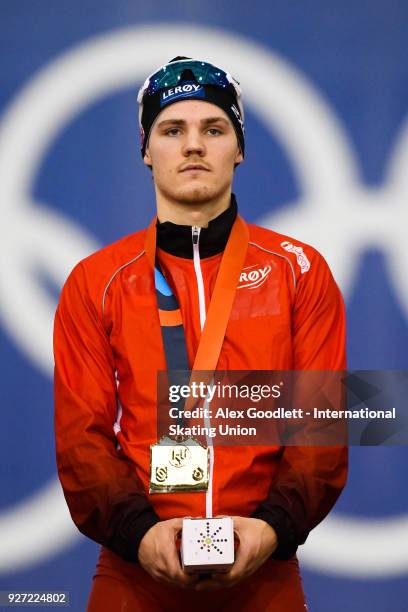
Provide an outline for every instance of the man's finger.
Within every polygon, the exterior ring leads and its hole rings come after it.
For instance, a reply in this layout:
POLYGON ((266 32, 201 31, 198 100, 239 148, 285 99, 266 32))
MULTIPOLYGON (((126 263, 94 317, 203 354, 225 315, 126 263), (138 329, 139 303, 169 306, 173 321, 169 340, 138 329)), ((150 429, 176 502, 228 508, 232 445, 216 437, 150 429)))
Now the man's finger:
POLYGON ((172 567, 167 567, 158 571, 156 575, 156 579, 161 582, 167 584, 181 588, 186 588, 191 587, 198 581, 198 577, 194 575, 190 575, 186 573, 182 570, 175 569, 172 567))
POLYGON ((236 552, 236 560, 230 570, 226 573, 213 574, 212 578, 206 582, 202 588, 219 588, 223 587, 226 588, 233 586, 241 580, 248 574, 249 574, 248 569, 249 558, 247 552, 241 548, 236 552))
POLYGON ((245 567, 245 563, 241 563, 239 566, 234 565, 228 572, 224 573, 216 573, 212 574, 211 578, 200 581, 196 586, 197 590, 225 588, 232 586, 238 582, 241 578, 245 567))
POLYGON ((167 568, 167 574, 170 580, 174 583, 180 585, 189 586, 193 584, 197 581, 198 577, 194 575, 186 573, 182 568, 180 560, 179 553, 175 545, 169 548, 165 563, 167 568))
POLYGON ((183 519, 179 517, 176 518, 172 519, 171 520, 171 525, 174 529, 176 531, 181 531, 182 529, 183 519))

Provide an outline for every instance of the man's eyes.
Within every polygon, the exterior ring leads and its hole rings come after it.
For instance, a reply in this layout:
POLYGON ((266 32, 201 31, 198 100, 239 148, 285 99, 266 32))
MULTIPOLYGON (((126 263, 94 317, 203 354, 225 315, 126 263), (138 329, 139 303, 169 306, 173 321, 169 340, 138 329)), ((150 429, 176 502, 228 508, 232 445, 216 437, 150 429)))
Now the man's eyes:
POLYGON ((166 129, 165 134, 170 135, 175 135, 181 131, 180 128, 171 128, 167 130, 166 129))
MULTIPOLYGON (((166 130, 165 133, 166 135, 175 136, 182 132, 181 128, 177 127, 173 127, 166 130)), ((223 133, 221 129, 219 128, 214 127, 210 127, 206 129, 206 133, 211 133, 211 135, 216 135, 221 134, 223 133)))
POLYGON ((222 134, 222 130, 218 128, 212 127, 214 128, 208 128, 208 130, 206 131, 218 134, 222 134))

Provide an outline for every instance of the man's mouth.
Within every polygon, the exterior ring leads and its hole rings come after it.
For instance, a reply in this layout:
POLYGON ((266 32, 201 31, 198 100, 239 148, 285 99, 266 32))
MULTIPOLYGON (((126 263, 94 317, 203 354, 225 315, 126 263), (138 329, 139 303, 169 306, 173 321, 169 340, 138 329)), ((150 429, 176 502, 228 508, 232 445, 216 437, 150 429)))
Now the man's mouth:
POLYGON ((197 164, 190 164, 181 170, 180 172, 196 172, 201 171, 208 172, 209 170, 205 167, 201 165, 197 164))

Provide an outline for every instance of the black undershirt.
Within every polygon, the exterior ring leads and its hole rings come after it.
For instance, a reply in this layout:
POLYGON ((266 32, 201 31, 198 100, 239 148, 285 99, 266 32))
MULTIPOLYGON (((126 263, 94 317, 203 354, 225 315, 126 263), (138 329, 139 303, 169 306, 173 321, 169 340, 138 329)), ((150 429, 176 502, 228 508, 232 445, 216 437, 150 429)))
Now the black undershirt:
MULTIPOLYGON (((229 208, 208 223, 208 227, 201 228, 200 232, 199 247, 200 257, 203 258, 209 257, 224 251, 233 225, 237 216, 237 202, 234 194, 231 194, 231 202, 229 208)), ((166 221, 161 223, 157 221, 157 246, 168 253, 182 258, 193 259, 192 230, 192 225, 181 225, 166 221)))

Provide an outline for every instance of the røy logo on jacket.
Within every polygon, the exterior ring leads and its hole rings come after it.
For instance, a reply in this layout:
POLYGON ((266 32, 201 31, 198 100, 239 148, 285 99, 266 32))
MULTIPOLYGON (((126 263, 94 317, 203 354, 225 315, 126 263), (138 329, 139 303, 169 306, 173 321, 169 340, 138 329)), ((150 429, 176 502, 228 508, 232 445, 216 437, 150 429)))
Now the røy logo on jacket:
POLYGON ((245 288, 249 288, 254 289, 262 285, 266 280, 270 273, 272 269, 270 265, 262 266, 257 264, 245 267, 240 275, 239 283, 237 289, 245 288))

